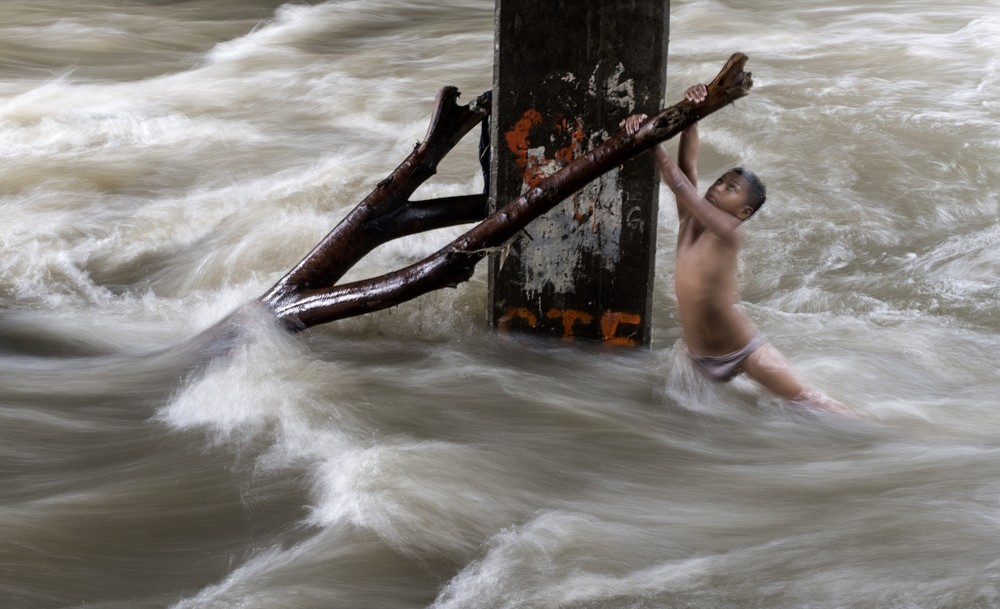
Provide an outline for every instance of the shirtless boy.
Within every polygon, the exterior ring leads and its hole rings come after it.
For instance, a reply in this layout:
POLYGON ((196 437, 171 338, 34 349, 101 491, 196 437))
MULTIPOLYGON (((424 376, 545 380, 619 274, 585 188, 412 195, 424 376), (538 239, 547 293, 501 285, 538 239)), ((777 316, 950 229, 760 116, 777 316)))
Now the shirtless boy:
MULTIPOLYGON (((742 372, 779 397, 797 404, 843 413, 852 413, 850 409, 822 393, 803 384, 794 376, 781 353, 759 336, 750 319, 738 304, 737 257, 741 243, 738 227, 758 210, 766 198, 764 186, 752 172, 738 168, 726 172, 700 197, 697 192, 698 125, 694 124, 680 135, 677 163, 659 145, 653 148, 655 160, 663 180, 676 196, 679 223, 676 262, 675 289, 684 340, 693 364, 715 382, 727 382, 742 372)), ((685 99, 695 103, 703 102, 707 94, 707 85, 697 84, 685 91, 685 99)), ((647 117, 638 113, 629 117, 622 123, 628 133, 635 133, 647 117)))

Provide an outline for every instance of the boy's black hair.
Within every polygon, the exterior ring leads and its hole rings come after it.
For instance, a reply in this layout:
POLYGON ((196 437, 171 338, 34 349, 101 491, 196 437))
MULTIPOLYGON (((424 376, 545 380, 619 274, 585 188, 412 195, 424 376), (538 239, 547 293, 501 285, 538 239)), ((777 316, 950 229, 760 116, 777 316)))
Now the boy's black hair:
POLYGON ((750 188, 747 204, 756 212, 762 206, 766 199, 766 188, 763 182, 755 173, 748 169, 741 167, 737 167, 731 170, 746 180, 750 188))

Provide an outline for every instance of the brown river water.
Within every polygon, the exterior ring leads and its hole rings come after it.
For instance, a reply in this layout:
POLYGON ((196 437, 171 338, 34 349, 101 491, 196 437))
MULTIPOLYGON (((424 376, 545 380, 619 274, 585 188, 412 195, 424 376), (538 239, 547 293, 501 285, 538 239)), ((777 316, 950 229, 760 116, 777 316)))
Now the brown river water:
MULTIPOLYGON (((125 1, 3 0, 0 11, 0 607, 7 609, 620 608, 1000 608, 1000 374, 1000 2, 907 0, 831 2, 689 0, 672 2, 667 99, 678 100, 687 85, 712 78, 733 51, 746 52, 756 85, 749 96, 702 125, 702 187, 733 164, 750 166, 768 182, 769 203, 746 227, 741 288, 747 311, 802 375, 859 412, 856 420, 794 411, 743 379, 717 387, 694 375, 684 355, 672 298, 675 207, 662 191, 651 349, 626 351, 497 337, 486 325, 486 265, 467 283, 385 311, 289 335, 253 312, 241 320, 242 339, 233 343, 208 328, 266 291, 421 140, 438 89, 455 84, 466 101, 491 87, 494 3, 487 0, 336 0, 295 4, 254 0, 125 1)), ((420 194, 443 197, 482 190, 473 136, 456 148, 420 194)), ((432 254, 462 228, 407 238, 378 249, 355 270, 358 276, 383 273, 432 254)))

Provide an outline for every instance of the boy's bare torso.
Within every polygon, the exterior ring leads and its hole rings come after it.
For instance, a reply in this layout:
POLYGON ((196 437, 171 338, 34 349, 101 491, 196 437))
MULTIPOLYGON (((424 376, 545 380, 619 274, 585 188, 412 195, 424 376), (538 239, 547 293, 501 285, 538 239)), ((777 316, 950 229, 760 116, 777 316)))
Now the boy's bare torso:
POLYGON ((691 352, 703 355, 724 355, 741 349, 753 338, 755 331, 749 319, 738 306, 737 267, 738 242, 722 240, 702 225, 696 218, 689 216, 680 219, 675 276, 675 290, 684 341, 691 352))

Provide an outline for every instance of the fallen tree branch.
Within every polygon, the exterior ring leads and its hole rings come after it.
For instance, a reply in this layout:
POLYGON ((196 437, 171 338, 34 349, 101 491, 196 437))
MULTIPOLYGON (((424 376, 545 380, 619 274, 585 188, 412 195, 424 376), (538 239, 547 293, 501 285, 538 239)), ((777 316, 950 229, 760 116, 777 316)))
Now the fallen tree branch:
POLYGON ((486 196, 456 197, 421 203, 412 203, 408 200, 420 185, 435 174, 439 163, 461 138, 489 115, 489 96, 485 94, 465 107, 455 104, 460 92, 455 87, 445 87, 438 95, 430 124, 424 141, 416 145, 410 155, 336 226, 312 251, 260 299, 267 305, 277 310, 282 304, 314 289, 333 285, 355 264, 378 245, 407 234, 479 220, 486 214, 486 196))
POLYGON ((261 299, 290 327, 301 329, 398 305, 428 292, 457 285, 471 278, 477 263, 490 252, 501 248, 529 223, 601 175, 646 150, 679 133, 702 118, 747 95, 752 85, 751 74, 742 70, 749 57, 736 52, 709 85, 706 99, 698 104, 684 100, 649 117, 634 135, 621 131, 492 214, 433 255, 400 270, 369 279, 341 285, 334 285, 351 266, 378 244, 397 237, 440 226, 460 218, 475 220, 482 199, 460 197, 426 205, 423 217, 417 203, 407 207, 408 198, 419 184, 434 174, 438 162, 464 134, 488 115, 486 94, 467 106, 454 105, 459 93, 450 87, 440 93, 426 140, 312 251, 305 259, 261 299))

